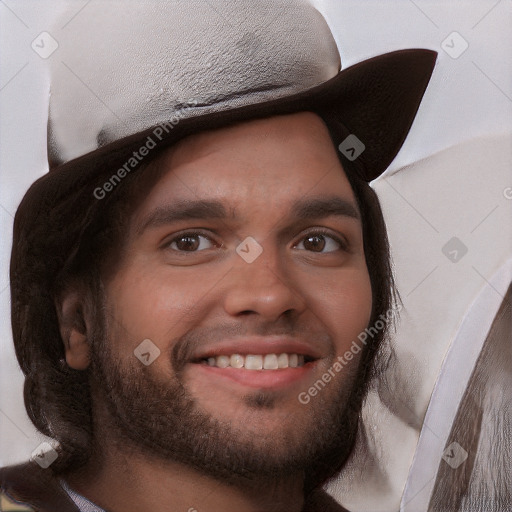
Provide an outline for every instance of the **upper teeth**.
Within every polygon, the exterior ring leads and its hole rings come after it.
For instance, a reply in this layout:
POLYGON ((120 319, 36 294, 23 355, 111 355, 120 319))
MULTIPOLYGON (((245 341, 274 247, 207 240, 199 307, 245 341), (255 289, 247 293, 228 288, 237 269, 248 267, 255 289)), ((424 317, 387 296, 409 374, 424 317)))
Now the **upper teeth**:
POLYGON ((225 368, 229 367, 236 368, 244 368, 250 370, 272 370, 284 368, 296 368, 304 365, 304 355, 282 353, 284 354, 246 355, 234 354, 230 356, 225 355, 221 355, 214 357, 209 357, 207 360, 208 365, 214 367, 225 368))

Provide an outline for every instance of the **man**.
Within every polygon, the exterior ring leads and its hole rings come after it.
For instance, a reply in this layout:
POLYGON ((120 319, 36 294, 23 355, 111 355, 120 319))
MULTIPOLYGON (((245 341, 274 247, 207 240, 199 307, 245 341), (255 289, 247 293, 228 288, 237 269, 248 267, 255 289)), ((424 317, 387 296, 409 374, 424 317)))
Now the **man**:
POLYGON ((37 453, 30 463, 2 469, 4 500, 27 504, 35 510, 129 511, 150 510, 267 511, 344 510, 321 490, 322 484, 341 470, 353 447, 360 408, 386 328, 384 320, 393 304, 393 284, 384 222, 377 198, 367 183, 382 173, 398 151, 412 123, 435 63, 435 52, 411 50, 384 55, 339 72, 339 55, 325 20, 306 2, 222 3, 217 12, 205 3, 164 2, 156 4, 105 5, 80 17, 52 70, 49 125, 50 173, 32 185, 17 213, 11 266, 13 329, 18 359, 26 377, 25 400, 29 416, 40 431, 58 442, 49 453, 37 453), (77 58, 77 48, 88 40, 97 41, 98 53, 77 58), (115 44, 106 51, 101 39, 115 33, 115 44))

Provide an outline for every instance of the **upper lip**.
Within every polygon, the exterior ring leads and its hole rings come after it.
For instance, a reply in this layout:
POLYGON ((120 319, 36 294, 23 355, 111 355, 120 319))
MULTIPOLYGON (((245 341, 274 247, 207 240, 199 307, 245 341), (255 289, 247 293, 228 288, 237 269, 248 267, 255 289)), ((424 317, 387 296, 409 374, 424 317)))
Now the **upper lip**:
POLYGON ((247 337, 228 340, 224 340, 210 347, 201 347, 196 353, 192 355, 192 361, 199 361, 205 359, 222 355, 229 356, 233 354, 248 355, 281 354, 283 353, 303 355, 308 358, 313 359, 318 359, 323 356, 318 349, 310 343, 305 341, 292 338, 279 336, 280 337, 247 337))

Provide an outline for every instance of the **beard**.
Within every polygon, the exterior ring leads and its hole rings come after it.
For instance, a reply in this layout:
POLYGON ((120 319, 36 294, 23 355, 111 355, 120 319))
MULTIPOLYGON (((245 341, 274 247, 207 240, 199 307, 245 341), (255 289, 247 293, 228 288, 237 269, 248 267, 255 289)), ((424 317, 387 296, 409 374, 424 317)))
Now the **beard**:
MULTIPOLYGON (((359 416, 366 387, 367 371, 361 366, 346 370, 350 375, 333 380, 311 401, 293 414, 283 415, 279 429, 265 428, 242 421, 243 428, 236 426, 229 418, 223 419, 221 411, 215 416, 206 411, 189 391, 183 381, 183 369, 190 361, 189 356, 194 347, 212 333, 212 329, 190 332, 173 342, 171 362, 174 375, 164 379, 134 357, 124 360, 116 356, 109 341, 110 330, 104 315, 99 313, 92 344, 91 371, 97 394, 93 395, 93 410, 95 400, 102 400, 108 412, 108 427, 113 429, 125 452, 131 450, 159 461, 179 463, 222 482, 239 487, 250 487, 256 482, 264 480, 278 481, 287 479, 293 474, 303 474, 305 495, 340 471, 347 460, 354 446, 359 416)), ((279 403, 284 396, 273 389, 255 390, 243 397, 241 406, 252 413, 273 411, 279 414, 279 403)), ((277 331, 275 325, 258 328, 258 333, 291 334, 292 330, 289 326, 277 331)), ((216 332, 220 339, 231 332, 229 327, 219 326, 216 332)), ((297 400, 296 396, 288 396, 286 400, 297 400)), ((334 352, 330 357, 334 363, 334 352)))

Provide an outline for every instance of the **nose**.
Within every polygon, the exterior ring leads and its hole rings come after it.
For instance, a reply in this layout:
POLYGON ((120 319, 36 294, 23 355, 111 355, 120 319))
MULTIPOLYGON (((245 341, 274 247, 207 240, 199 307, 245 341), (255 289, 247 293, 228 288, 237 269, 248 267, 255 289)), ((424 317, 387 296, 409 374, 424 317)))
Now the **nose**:
POLYGON ((306 309, 306 302, 300 291, 297 283, 286 269, 277 254, 271 254, 269 250, 265 250, 253 263, 248 263, 239 258, 227 278, 224 302, 224 309, 230 316, 238 316, 250 314, 257 315, 267 321, 276 321, 283 315, 298 315, 306 309))

